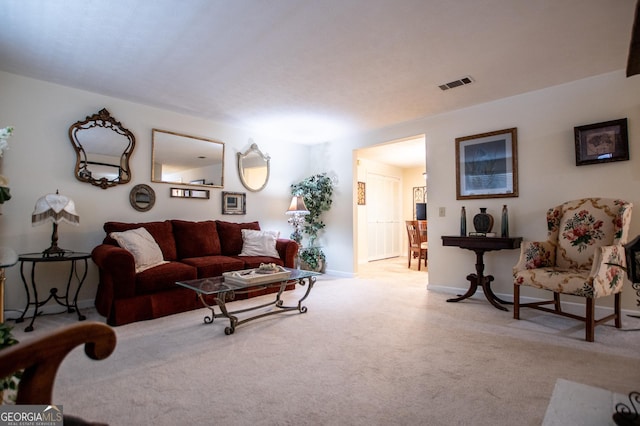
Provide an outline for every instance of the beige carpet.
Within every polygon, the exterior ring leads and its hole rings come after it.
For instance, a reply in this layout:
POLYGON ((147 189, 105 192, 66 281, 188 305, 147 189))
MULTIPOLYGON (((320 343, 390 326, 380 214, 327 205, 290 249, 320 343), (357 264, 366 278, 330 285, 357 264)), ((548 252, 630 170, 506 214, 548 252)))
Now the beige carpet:
MULTIPOLYGON (((512 425, 540 425, 558 377, 623 394, 640 389, 640 332, 621 331, 607 325, 596 328, 596 343, 586 343, 580 322, 527 310, 520 321, 513 320, 511 312, 498 311, 481 297, 454 304, 444 302, 451 295, 425 291, 427 272, 408 271, 404 259, 374 265, 358 279, 320 278, 306 302, 308 313, 276 316, 241 325, 231 337, 223 334, 227 322, 217 320, 211 325, 203 324, 204 309, 115 328, 119 341, 112 357, 98 362, 87 359, 81 349, 74 350, 61 366, 54 394, 55 403, 64 405, 64 412, 116 425, 512 425)), ((26 335, 16 326, 17 337, 24 340, 75 319, 72 314, 37 318, 34 332, 26 335)), ((640 320, 624 317, 623 328, 640 328, 640 320)), ((237 309, 256 300, 234 302, 237 309)), ((102 319, 93 312, 87 312, 90 319, 102 319)))

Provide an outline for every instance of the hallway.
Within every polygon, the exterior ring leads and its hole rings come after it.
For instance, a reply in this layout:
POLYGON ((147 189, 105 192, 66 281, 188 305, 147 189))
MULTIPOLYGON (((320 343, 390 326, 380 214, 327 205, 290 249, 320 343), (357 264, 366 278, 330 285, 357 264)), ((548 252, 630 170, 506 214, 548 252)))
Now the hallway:
POLYGON ((417 269, 417 264, 416 260, 412 260, 411 265, 411 269, 407 268, 407 256, 397 257, 364 263, 359 265, 357 276, 361 278, 382 279, 389 281, 423 281, 426 287, 428 283, 428 269, 423 266, 419 272, 417 269))

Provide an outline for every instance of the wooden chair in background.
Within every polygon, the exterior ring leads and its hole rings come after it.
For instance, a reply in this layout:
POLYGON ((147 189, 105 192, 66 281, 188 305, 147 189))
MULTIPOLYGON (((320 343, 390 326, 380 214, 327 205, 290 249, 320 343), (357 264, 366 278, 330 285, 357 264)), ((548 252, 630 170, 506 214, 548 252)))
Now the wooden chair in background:
POLYGON ((428 243, 426 240, 426 232, 425 235, 425 241, 423 241, 421 235, 419 227, 419 221, 406 221, 406 226, 408 237, 408 268, 411 268, 411 261, 413 257, 418 258, 418 270, 421 270, 421 265, 423 258, 425 267, 427 266, 428 248, 428 243))

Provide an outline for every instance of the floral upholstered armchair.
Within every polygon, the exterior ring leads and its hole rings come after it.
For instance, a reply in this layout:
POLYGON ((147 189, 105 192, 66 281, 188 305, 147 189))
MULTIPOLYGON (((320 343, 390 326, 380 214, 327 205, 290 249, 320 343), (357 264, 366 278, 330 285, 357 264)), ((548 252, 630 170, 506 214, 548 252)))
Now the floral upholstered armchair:
POLYGON ((633 204, 622 200, 601 198, 587 198, 567 202, 547 211, 548 240, 543 242, 524 241, 521 247, 520 259, 513 269, 514 277, 514 318, 519 319, 520 307, 528 307, 584 321, 586 325, 586 341, 593 342, 595 325, 614 319, 616 328, 621 328, 620 303, 620 295, 626 276, 626 265, 624 245, 627 241, 633 204), (567 294, 586 298, 586 313, 584 317, 562 311, 559 294, 567 294), (526 303, 520 303, 520 286, 528 286, 551 291, 555 294, 553 300, 526 303), (598 320, 595 319, 595 299, 614 294, 614 313, 598 320), (553 305, 552 309, 544 305, 553 305))

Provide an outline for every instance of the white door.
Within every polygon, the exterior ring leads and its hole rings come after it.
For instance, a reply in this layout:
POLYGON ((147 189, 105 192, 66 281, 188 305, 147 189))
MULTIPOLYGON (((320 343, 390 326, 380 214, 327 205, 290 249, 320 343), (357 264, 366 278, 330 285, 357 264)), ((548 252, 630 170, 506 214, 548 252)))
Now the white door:
POLYGON ((401 228, 401 194, 399 178, 372 173, 367 173, 367 219, 368 261, 378 260, 401 255, 401 245, 402 237, 400 233, 401 228))

